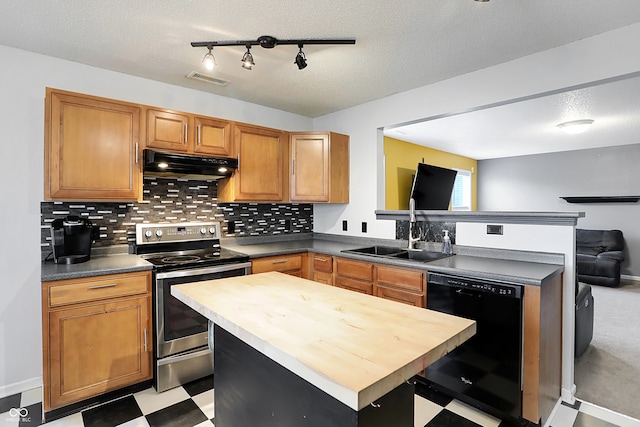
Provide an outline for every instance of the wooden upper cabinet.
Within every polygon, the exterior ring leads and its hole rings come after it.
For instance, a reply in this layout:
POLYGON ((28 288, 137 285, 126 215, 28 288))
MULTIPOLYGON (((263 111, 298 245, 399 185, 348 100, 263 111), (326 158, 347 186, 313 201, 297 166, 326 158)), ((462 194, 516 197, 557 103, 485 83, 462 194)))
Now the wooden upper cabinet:
POLYGON ((141 196, 141 174, 138 162, 139 155, 138 148, 140 128, 140 109, 138 105, 47 88, 45 106, 45 200, 58 200, 133 201, 141 196))
POLYGON ((234 143, 239 162, 238 169, 232 177, 218 181, 218 201, 288 201, 288 133, 284 131, 236 123, 234 134, 234 143))
POLYGON ((233 140, 232 123, 228 121, 210 118, 195 116, 194 121, 195 134, 194 143, 194 153, 217 155, 228 157, 233 157, 233 140))
POLYGON ((193 154, 212 155, 227 157, 233 157, 233 143, 232 122, 224 120, 165 110, 161 110, 149 108, 147 112, 147 136, 146 147, 164 151, 193 154))
POLYGON ((349 136, 330 132, 306 132, 304 133, 291 133, 290 137, 291 163, 291 174, 290 197, 291 201, 326 203, 349 203, 349 136))
POLYGON ((189 152, 189 140, 188 135, 190 118, 189 114, 161 110, 147 109, 147 136, 146 147, 153 148, 162 149, 179 152, 189 152))

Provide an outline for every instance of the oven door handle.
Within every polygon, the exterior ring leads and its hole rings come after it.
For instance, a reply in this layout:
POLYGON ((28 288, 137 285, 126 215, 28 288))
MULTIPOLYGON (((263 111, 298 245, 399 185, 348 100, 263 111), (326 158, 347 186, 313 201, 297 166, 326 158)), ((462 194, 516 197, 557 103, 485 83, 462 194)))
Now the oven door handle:
POLYGON ((216 266, 193 269, 188 269, 165 272, 156 273, 156 279, 162 279, 202 275, 242 269, 251 268, 251 262, 244 262, 242 263, 232 263, 216 266))
POLYGON ((194 351, 186 353, 182 353, 178 355, 165 357, 166 358, 158 359, 157 362, 158 366, 169 364, 191 359, 198 357, 207 355, 213 352, 207 348, 203 350, 194 351))

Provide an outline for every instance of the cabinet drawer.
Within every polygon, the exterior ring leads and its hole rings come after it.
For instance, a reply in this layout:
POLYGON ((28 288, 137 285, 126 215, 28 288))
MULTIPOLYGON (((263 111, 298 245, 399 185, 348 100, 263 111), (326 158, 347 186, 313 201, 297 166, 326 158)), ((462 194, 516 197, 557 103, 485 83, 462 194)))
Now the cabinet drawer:
POLYGON ((291 255, 287 255, 259 258, 252 261, 252 273, 256 274, 259 273, 273 271, 278 271, 282 272, 292 270, 301 269, 302 265, 302 254, 293 254, 291 255))
POLYGON ((313 254, 313 271, 319 271, 329 273, 333 272, 333 258, 330 256, 318 254, 313 254))
POLYGON ((420 293, 424 291, 425 283, 424 272, 418 270, 406 269, 395 267, 379 266, 377 268, 377 277, 378 283, 382 283, 409 290, 420 293))
POLYGON ((50 307, 109 298, 145 293, 150 291, 151 273, 148 272, 133 274, 123 274, 100 276, 90 278, 74 279, 55 282, 51 282, 48 289, 49 303, 50 307))
POLYGON ((332 274, 318 271, 314 271, 313 276, 313 281, 329 285, 333 285, 333 281, 332 274))
POLYGON ((365 280, 369 281, 373 281, 374 277, 374 264, 370 263, 338 258, 336 261, 336 272, 337 276, 342 276, 365 280))
POLYGON ((346 289, 359 292, 370 295, 373 295, 373 285, 372 283, 354 279, 343 277, 335 277, 335 286, 346 289))
POLYGON ((376 296, 394 301, 425 308, 424 295, 384 286, 378 285, 376 288, 376 296))

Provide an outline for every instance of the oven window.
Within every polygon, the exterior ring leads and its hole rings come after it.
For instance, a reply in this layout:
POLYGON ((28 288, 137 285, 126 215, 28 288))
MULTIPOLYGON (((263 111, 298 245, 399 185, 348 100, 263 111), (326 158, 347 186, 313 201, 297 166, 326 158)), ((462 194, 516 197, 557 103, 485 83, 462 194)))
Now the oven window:
POLYGON ((164 304, 163 310, 164 314, 164 340, 167 342, 194 335, 201 333, 206 333, 208 328, 208 319, 197 312, 171 295, 170 289, 172 285, 238 276, 246 274, 244 269, 239 269, 222 272, 191 276, 167 279, 162 279, 163 282, 164 304))

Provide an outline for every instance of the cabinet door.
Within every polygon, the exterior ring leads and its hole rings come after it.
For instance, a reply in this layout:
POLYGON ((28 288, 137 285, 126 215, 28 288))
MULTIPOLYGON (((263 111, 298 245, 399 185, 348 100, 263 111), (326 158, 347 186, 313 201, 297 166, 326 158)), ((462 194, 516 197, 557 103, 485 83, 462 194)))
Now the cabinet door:
POLYGON ((153 148, 166 149, 178 152, 185 152, 189 151, 189 115, 175 112, 149 109, 147 111, 147 138, 146 147, 153 148))
POLYGON ((45 119, 45 200, 137 200, 140 193, 140 172, 138 164, 138 154, 140 110, 137 106, 115 101, 47 89, 47 95, 45 119))
POLYGON ((194 153, 208 154, 229 157, 233 157, 233 147, 232 122, 202 117, 194 117, 194 124, 196 133, 195 138, 194 153))
POLYGON ((354 279, 346 277, 336 276, 334 282, 335 286, 346 289, 362 293, 369 295, 373 295, 373 286, 372 282, 354 279))
POLYGON ((286 132, 239 124, 235 125, 235 144, 239 162, 238 170, 234 173, 235 185, 235 201, 285 201, 285 184, 288 185, 288 178, 285 178, 284 169, 288 162, 288 144, 286 132))
POLYGON ((57 408, 124 386, 151 378, 151 325, 149 313, 149 296, 136 298, 115 300, 99 304, 81 306, 49 312, 49 323, 50 387, 49 402, 45 402, 45 407, 57 408))
POLYGON ((300 134, 291 135, 291 201, 306 201, 329 202, 329 134, 312 134, 308 135, 300 134))

